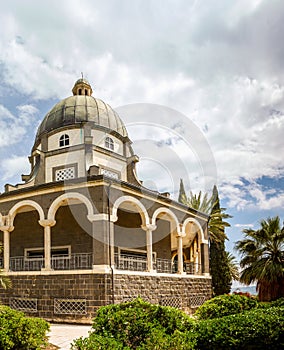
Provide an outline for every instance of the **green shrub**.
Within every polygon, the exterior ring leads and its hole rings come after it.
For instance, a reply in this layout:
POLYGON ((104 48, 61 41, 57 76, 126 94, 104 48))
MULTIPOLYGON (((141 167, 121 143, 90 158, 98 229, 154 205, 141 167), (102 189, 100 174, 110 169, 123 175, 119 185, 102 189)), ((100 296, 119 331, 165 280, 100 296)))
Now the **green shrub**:
MULTIPOLYGON (((150 304, 138 298, 130 302, 106 306, 99 309, 93 323, 93 333, 89 336, 88 340, 84 339, 76 340, 73 345, 73 349, 86 350, 91 349, 91 347, 96 348, 98 340, 101 341, 100 337, 104 337, 108 339, 114 339, 118 344, 122 344, 124 349, 178 349, 176 344, 188 342, 190 338, 191 334, 189 330, 193 329, 195 322, 187 315, 181 311, 174 308, 150 304), (181 334, 188 332, 187 335, 182 337, 181 334)), ((180 349, 192 349, 189 344, 185 345, 180 345, 180 349)), ((101 349, 109 349, 108 344, 103 344, 101 349)))
POLYGON ((37 318, 31 318, 27 317, 21 312, 12 309, 6 306, 0 306, 0 350, 32 350, 41 349, 41 346, 46 345, 46 333, 49 329, 49 324, 45 321, 41 319, 37 318))
POLYGON ((251 298, 246 296, 232 294, 234 295, 224 295, 218 296, 206 301, 203 305, 199 307, 195 314, 196 318, 200 320, 212 319, 234 314, 237 314, 246 310, 250 310, 258 307, 258 302, 255 298, 251 298))
POLYGON ((234 350, 244 350, 242 349, 257 350, 263 349, 270 350, 279 350, 284 348, 284 308, 271 307, 267 309, 256 309, 237 314, 209 320, 204 320, 197 323, 196 328, 196 349, 201 350, 223 350, 227 349, 234 350))
POLYGON ((268 304, 270 304, 270 306, 280 307, 284 307, 284 298, 280 298, 274 301, 272 301, 268 304))
POLYGON ((100 350, 126 350, 130 348, 123 346, 124 345, 120 342, 111 337, 109 337, 98 335, 94 333, 91 333, 89 337, 85 338, 82 337, 76 340, 72 343, 72 345, 71 349, 82 350, 95 350, 93 349, 100 350))

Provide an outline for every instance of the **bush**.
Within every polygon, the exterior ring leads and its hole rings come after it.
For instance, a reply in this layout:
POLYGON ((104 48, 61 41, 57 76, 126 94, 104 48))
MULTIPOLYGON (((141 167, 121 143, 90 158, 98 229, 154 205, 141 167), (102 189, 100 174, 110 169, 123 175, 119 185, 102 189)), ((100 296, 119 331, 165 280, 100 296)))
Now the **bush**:
POLYGON ((31 318, 27 317, 21 312, 12 309, 6 306, 0 306, 0 350, 32 350, 41 349, 41 346, 46 345, 46 333, 49 329, 49 324, 45 321, 41 319, 37 318, 31 318))
POLYGON ((206 320, 198 322, 196 328, 196 349, 201 350, 223 350, 227 349, 234 350, 241 350, 245 349, 256 350, 264 349, 269 350, 279 350, 284 348, 284 308, 271 307, 267 309, 258 309, 247 311, 242 313, 209 320, 206 320))
POLYGON ((191 335, 190 330, 194 328, 195 323, 191 318, 181 311, 171 307, 165 307, 148 303, 139 298, 130 302, 102 307, 98 311, 93 323, 93 331, 88 339, 80 339, 75 341, 73 345, 73 349, 86 350, 93 348, 104 349, 111 349, 108 343, 102 345, 98 343, 102 340, 101 336, 118 343, 116 349, 120 349, 119 345, 124 349, 154 349, 158 350, 169 349, 193 349, 189 343, 191 335), (100 348, 97 344, 101 345, 100 348))
POLYGON ((212 319, 234 314, 240 313, 246 310, 250 310, 258 307, 258 301, 254 298, 249 297, 242 295, 238 295, 235 294, 231 295, 226 295, 218 296, 206 301, 203 305, 199 307, 195 314, 196 318, 200 320, 212 319))

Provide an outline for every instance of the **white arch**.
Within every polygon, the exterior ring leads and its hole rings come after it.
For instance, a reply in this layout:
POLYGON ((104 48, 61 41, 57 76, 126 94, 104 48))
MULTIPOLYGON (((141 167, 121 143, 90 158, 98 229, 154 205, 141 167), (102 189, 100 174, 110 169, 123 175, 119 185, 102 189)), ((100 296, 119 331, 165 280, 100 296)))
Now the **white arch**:
POLYGON ((204 232, 201 225, 200 224, 196 219, 192 218, 187 218, 184 222, 182 226, 182 232, 186 233, 185 232, 185 229, 188 223, 192 222, 193 223, 199 228, 199 230, 201 238, 201 243, 208 244, 208 240, 205 239, 204 232))
POLYGON ((19 209, 25 206, 29 206, 32 207, 38 212, 39 216, 39 220, 44 220, 44 212, 42 208, 37 202, 30 200, 24 200, 15 204, 10 210, 8 214, 10 219, 10 226, 13 226, 14 219, 19 209))
POLYGON ((113 222, 117 221, 117 211, 120 205, 125 202, 129 202, 133 204, 137 209, 141 217, 142 221, 142 225, 146 225, 150 224, 149 217, 146 209, 142 203, 136 198, 131 196, 123 196, 119 198, 118 198, 113 205, 112 212, 112 220, 113 222))
POLYGON ((179 223, 177 218, 175 214, 169 209, 165 207, 161 207, 157 209, 156 209, 152 217, 152 224, 155 225, 156 225, 156 221, 158 216, 162 213, 168 214, 166 215, 169 216, 175 224, 178 231, 179 231, 179 223))
POLYGON ((87 217, 90 221, 93 221, 94 215, 93 207, 91 202, 88 198, 81 194, 76 192, 69 192, 61 195, 54 200, 51 205, 48 211, 48 215, 47 216, 48 220, 50 220, 54 221, 56 213, 59 208, 64 200, 74 199, 78 199, 81 202, 86 205, 87 209, 88 212, 87 217))

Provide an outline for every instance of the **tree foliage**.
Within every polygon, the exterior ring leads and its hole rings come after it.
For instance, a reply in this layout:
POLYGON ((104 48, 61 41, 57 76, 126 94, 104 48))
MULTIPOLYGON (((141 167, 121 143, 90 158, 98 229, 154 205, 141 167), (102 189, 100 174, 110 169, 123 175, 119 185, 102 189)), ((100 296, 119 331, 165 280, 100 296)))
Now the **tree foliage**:
POLYGON ((242 269, 240 277, 240 281, 246 284, 257 282, 257 290, 259 295, 259 299, 263 301, 270 301, 284 296, 284 228, 281 229, 280 224, 280 219, 278 216, 260 221, 260 229, 257 230, 249 229, 242 230, 246 237, 242 240, 239 240, 234 247, 238 250, 242 257, 240 264, 242 269))
POLYGON ((225 228, 231 226, 225 220, 231 217, 230 215, 225 212, 226 208, 221 208, 217 187, 214 186, 211 197, 206 193, 202 194, 201 190, 198 194, 189 193, 191 194, 187 198, 180 187, 180 196, 182 203, 187 205, 190 207, 207 214, 210 215, 208 225, 210 248, 209 247, 210 257, 210 271, 212 278, 213 295, 219 295, 229 293, 231 288, 232 280, 234 277, 231 273, 228 256, 225 250, 225 239, 227 239, 225 228))

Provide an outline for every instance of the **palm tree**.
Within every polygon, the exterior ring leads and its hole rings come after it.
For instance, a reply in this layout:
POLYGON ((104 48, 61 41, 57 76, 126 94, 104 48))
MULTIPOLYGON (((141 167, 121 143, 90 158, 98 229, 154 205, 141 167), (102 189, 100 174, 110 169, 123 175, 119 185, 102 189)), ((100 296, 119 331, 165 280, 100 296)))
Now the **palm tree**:
MULTIPOLYGON (((5 289, 13 287, 12 286, 11 280, 7 277, 8 276, 3 275, 3 271, 4 270, 0 269, 0 283, 1 287, 5 289)), ((3 251, 3 245, 0 241, 0 255, 3 251)))
POLYGON ((229 270, 232 280, 234 280, 238 281, 239 279, 239 271, 238 264, 234 255, 233 255, 229 252, 226 251, 227 260, 229 268, 229 270))
POLYGON ((214 296, 229 293, 231 289, 232 279, 225 250, 225 239, 227 239, 225 232, 225 228, 231 225, 224 220, 231 217, 231 216, 225 213, 225 209, 220 207, 220 204, 217 187, 215 185, 210 198, 206 192, 203 196, 201 191, 197 194, 190 193, 189 197, 186 196, 184 191, 180 191, 181 202, 196 210, 200 211, 209 215, 208 229, 209 235, 209 241, 210 271, 212 278, 212 288, 214 296))
POLYGON ((208 228, 210 240, 217 242, 223 241, 228 238, 225 233, 225 227, 229 227, 231 225, 223 220, 231 217, 230 215, 225 213, 226 208, 220 208, 219 204, 219 200, 217 191, 216 186, 214 186, 212 196, 211 194, 210 198, 206 192, 203 196, 201 191, 197 194, 193 194, 190 190, 190 196, 188 197, 184 196, 182 203, 190 207, 206 214, 211 215, 208 224, 208 228))
POLYGON ((240 277, 240 281, 246 284, 250 284, 253 282, 257 282, 257 289, 260 301, 271 301, 284 296, 284 228, 281 229, 280 224, 280 218, 277 216, 260 222, 260 229, 256 230, 250 229, 243 230, 245 237, 243 240, 236 242, 235 248, 239 251, 242 256, 240 263, 241 268, 243 268, 240 277))

